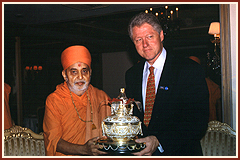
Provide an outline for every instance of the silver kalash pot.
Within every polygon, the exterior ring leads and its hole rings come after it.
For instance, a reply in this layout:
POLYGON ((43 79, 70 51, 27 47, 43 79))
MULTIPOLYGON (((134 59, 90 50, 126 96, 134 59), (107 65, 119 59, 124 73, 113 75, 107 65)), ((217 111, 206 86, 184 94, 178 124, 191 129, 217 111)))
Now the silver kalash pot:
POLYGON ((102 146, 101 150, 109 152, 111 152, 111 155, 125 154, 127 155, 132 153, 130 152, 136 152, 141 150, 145 148, 145 144, 143 143, 136 143, 135 140, 138 136, 142 136, 143 135, 141 126, 141 122, 139 118, 135 116, 132 116, 133 112, 133 108, 135 104, 140 111, 141 105, 141 103, 130 98, 128 100, 127 96, 126 98, 125 89, 121 87, 119 96, 109 101, 109 103, 111 106, 111 116, 109 116, 103 119, 102 124, 102 128, 103 136, 105 136, 108 138, 104 139, 99 139, 97 143, 101 145, 102 146))

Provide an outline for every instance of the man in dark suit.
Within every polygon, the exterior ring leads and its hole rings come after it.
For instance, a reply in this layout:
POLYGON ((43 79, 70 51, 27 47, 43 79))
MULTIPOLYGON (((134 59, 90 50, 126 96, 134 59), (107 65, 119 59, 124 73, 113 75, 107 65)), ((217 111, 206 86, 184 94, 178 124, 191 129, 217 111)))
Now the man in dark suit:
POLYGON ((134 108, 134 115, 139 117, 142 122, 142 126, 144 137, 136 140, 139 143, 146 142, 146 148, 140 152, 134 154, 139 156, 144 155, 175 156, 202 156, 202 151, 200 141, 205 134, 208 124, 208 116, 209 112, 208 107, 208 90, 205 79, 204 72, 200 65, 188 59, 183 60, 175 59, 174 56, 167 52, 163 46, 164 35, 160 24, 157 18, 153 14, 140 13, 132 19, 129 25, 129 34, 139 55, 145 59, 145 61, 137 63, 127 71, 125 76, 126 84, 126 95, 138 101, 142 102, 144 108, 140 111, 136 108, 134 108), (150 65, 154 67, 155 91, 155 99, 151 113, 150 123, 144 121, 144 111, 146 107, 145 103, 147 100, 146 93, 150 65))

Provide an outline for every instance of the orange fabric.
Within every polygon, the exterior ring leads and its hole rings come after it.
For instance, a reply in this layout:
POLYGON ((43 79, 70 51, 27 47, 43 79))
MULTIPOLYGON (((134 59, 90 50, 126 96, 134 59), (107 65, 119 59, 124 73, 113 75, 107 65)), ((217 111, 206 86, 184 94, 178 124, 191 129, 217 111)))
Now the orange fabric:
MULTIPOLYGON (((219 120, 221 119, 218 119, 217 114, 217 107, 221 107, 222 106, 217 106, 217 102, 221 97, 221 91, 219 85, 218 85, 209 78, 208 77, 204 79, 206 80, 209 92, 209 121, 218 120, 219 120)), ((195 56, 190 56, 189 58, 195 61, 200 64, 201 64, 201 62, 199 58, 195 56)))
POLYGON ((217 120, 216 111, 217 104, 217 100, 221 98, 221 91, 219 85, 218 85, 215 83, 209 78, 205 78, 206 80, 209 92, 209 121, 216 120, 217 120))
MULTIPOLYGON (((110 107, 106 105, 100 107, 100 103, 104 105, 103 101, 107 104, 109 98, 105 92, 96 88, 91 85, 89 85, 88 91, 91 102, 93 113, 93 121, 97 128, 98 129, 92 130, 92 122, 84 122, 80 120, 75 109, 71 99, 70 92, 66 83, 66 81, 56 87, 55 91, 47 97, 46 103, 45 114, 43 122, 44 138, 46 151, 46 155, 51 156, 60 156, 65 155, 61 153, 56 151, 57 144, 60 138, 71 143, 79 144, 83 144, 93 137, 102 137, 101 123, 103 119, 111 114, 110 107)), ((76 106, 80 115, 83 120, 91 120, 90 105, 87 96, 86 92, 80 97, 72 92, 73 99, 76 106)))
POLYGON ((74 45, 76 46, 71 46, 67 48, 62 52, 61 57, 61 61, 63 68, 63 70, 66 70, 68 67, 77 62, 82 62, 86 64, 91 68, 91 56, 89 51, 86 47, 78 45, 74 45))
POLYGON ((201 62, 199 58, 195 56, 190 56, 189 58, 197 62, 197 63, 201 64, 201 62))
POLYGON ((11 128, 13 125, 10 112, 9 101, 9 95, 11 91, 11 88, 8 84, 4 83, 4 130, 7 129, 11 128))

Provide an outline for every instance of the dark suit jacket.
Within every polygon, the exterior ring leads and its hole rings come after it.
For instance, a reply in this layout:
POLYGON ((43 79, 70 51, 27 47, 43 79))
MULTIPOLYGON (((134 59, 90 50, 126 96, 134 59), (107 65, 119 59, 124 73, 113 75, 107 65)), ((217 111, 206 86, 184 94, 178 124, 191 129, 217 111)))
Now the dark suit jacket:
MULTIPOLYGON (((209 106, 209 98, 207 84, 206 84, 204 71, 200 65, 189 59, 179 60, 175 60, 173 56, 168 53, 159 83, 151 118, 148 129, 144 124, 142 126, 144 136, 153 135, 157 137, 164 150, 165 151, 159 155, 166 156, 183 156, 187 155, 192 156, 198 156, 202 155, 202 150, 200 144, 200 139, 204 136, 208 126, 209 106)), ((128 98, 132 98, 142 103, 142 78, 144 62, 139 62, 128 70, 125 75, 126 85, 126 94, 128 98)), ((144 112, 134 108, 134 115, 140 118, 143 123, 143 119, 144 112)))

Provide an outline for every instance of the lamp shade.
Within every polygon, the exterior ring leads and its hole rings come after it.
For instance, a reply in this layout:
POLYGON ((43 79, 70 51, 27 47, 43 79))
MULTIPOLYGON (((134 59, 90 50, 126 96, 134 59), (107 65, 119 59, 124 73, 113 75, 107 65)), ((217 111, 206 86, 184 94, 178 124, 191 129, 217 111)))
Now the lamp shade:
POLYGON ((213 37, 217 37, 218 34, 220 34, 220 23, 218 22, 212 22, 210 25, 208 34, 213 35, 215 36, 213 37))

